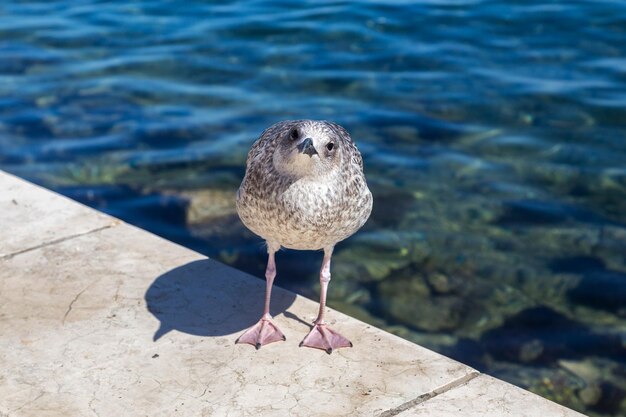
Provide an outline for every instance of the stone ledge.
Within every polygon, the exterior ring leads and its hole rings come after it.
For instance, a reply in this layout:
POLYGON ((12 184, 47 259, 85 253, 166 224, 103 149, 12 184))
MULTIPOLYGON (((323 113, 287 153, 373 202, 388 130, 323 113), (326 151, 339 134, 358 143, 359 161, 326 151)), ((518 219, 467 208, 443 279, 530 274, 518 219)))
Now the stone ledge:
POLYGON ((297 416, 412 415, 417 412, 444 416, 457 406, 456 415, 521 415, 529 409, 551 410, 570 417, 578 414, 535 395, 481 374, 462 364, 330 309, 334 326, 353 341, 355 348, 338 350, 331 355, 297 346, 317 313, 317 303, 276 287, 273 294, 273 314, 288 341, 269 345, 257 351, 250 346, 233 344, 238 335, 257 320, 262 307, 263 281, 0 171, 0 221, 12 227, 0 230, 1 247, 0 272, 0 361, 9 372, 0 375, 0 416, 78 416, 82 415, 211 416, 240 415, 297 416), (500 400, 509 408, 491 407, 500 400))
POLYGON ((401 417, 436 416, 440 417, 457 416, 461 415, 468 417, 498 416, 539 417, 551 416, 558 417, 580 416, 581 414, 544 399, 532 393, 486 375, 482 374, 477 377, 459 386, 455 389, 444 392, 428 401, 417 404, 413 407, 396 415, 401 417))
POLYGON ((9 256, 41 246, 59 241, 113 225, 120 221, 58 194, 57 194, 4 172, 0 170, 0 219, 4 227, 0 227, 0 259, 9 256))

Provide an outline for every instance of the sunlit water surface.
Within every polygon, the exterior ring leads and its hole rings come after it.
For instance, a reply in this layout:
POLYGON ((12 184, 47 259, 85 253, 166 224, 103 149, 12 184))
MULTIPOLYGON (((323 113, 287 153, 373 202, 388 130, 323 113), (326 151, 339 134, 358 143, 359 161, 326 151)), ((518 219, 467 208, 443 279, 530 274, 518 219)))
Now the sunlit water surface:
MULTIPOLYGON (((339 122, 351 132, 362 152, 375 201, 374 214, 364 229, 336 249, 329 305, 592 416, 626 416, 626 3, 606 0, 550 1, 453 0, 325 2, 91 1, 4 1, 0 7, 0 167, 261 277, 266 259, 259 239, 244 229, 233 210, 234 193, 242 177, 247 149, 265 127, 288 118, 321 118, 339 122)), ((316 299, 320 253, 283 252, 278 255, 278 284, 316 299)))

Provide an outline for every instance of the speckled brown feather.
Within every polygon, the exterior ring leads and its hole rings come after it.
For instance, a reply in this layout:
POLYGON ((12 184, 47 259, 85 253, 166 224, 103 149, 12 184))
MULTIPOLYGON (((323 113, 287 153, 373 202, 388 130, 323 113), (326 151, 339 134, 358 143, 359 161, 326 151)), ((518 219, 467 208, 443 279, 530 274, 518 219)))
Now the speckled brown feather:
POLYGON ((237 210, 242 221, 249 229, 263 238, 273 247, 282 246, 286 248, 312 250, 329 248, 356 232, 368 220, 372 207, 372 197, 365 180, 361 155, 347 132, 339 124, 323 121, 298 120, 280 122, 265 130, 248 153, 246 174, 237 194, 237 210), (276 169, 273 158, 279 143, 294 126, 303 126, 335 140, 338 147, 337 169, 330 170, 322 175, 298 176, 286 175, 276 169))

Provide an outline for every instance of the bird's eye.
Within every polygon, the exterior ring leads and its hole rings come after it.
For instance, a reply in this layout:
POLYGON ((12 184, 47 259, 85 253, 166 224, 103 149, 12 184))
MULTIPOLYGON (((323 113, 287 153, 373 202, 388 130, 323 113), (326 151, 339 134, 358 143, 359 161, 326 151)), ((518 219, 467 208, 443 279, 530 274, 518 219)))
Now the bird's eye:
POLYGON ((293 127, 295 128, 292 128, 289 135, 290 139, 295 141, 296 140, 298 139, 300 135, 299 131, 297 127, 293 127))
POLYGON ((326 147, 328 151, 332 151, 334 148, 334 143, 331 142, 327 144, 326 147))

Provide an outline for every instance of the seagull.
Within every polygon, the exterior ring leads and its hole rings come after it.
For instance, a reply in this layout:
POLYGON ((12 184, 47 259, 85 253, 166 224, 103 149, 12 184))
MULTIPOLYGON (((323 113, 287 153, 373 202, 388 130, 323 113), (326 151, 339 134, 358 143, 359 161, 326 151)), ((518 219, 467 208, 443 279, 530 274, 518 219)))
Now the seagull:
POLYGON ((299 345, 324 350, 330 354, 335 349, 353 346, 349 340, 329 327, 325 320, 325 311, 327 291, 331 276, 330 267, 333 250, 336 244, 352 235, 364 225, 371 213, 373 200, 364 175, 362 157, 347 131, 336 123, 316 120, 290 120, 280 122, 266 129, 252 146, 247 158, 246 173, 237 194, 236 202, 238 215, 246 227, 266 241, 268 258, 265 274, 266 286, 264 310, 260 320, 237 339, 236 343, 249 343, 258 349, 263 345, 287 339, 274 322, 270 314, 271 290, 276 273, 275 254, 280 248, 303 250, 323 250, 324 254, 320 272, 320 298, 318 315, 311 330, 299 345))

